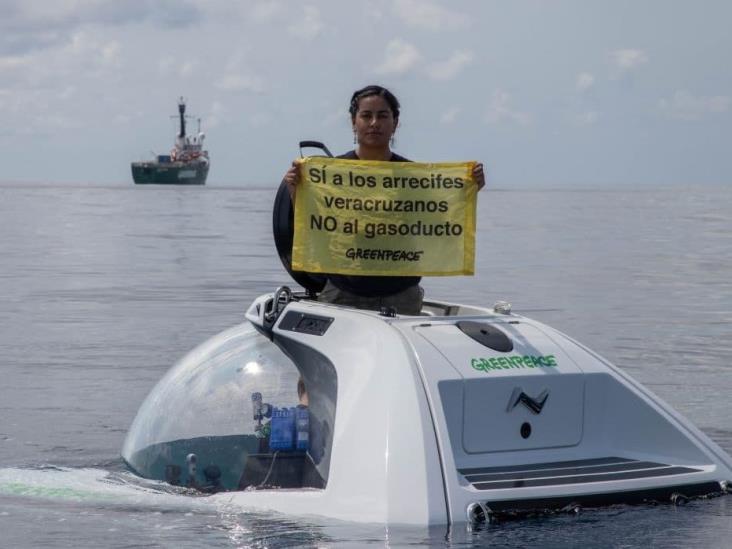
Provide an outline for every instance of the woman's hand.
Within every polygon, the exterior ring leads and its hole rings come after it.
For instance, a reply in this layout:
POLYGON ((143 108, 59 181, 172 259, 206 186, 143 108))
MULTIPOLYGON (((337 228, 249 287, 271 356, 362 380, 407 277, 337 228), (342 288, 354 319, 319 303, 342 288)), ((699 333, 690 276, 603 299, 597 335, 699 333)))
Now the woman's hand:
POLYGON ((291 166, 286 173, 283 179, 286 183, 292 200, 294 200, 295 195, 296 187, 300 182, 300 165, 298 161, 293 161, 291 166))
POLYGON ((474 165, 472 172, 472 175, 478 187, 478 190, 480 190, 484 187, 485 183, 485 178, 484 171, 482 163, 479 162, 474 165))

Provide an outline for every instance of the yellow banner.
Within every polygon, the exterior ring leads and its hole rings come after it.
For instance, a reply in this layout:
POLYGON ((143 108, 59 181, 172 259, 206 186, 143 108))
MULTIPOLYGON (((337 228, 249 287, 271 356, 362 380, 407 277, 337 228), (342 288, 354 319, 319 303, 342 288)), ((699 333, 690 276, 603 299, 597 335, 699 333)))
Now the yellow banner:
POLYGON ((301 179, 296 192, 292 257, 292 268, 299 271, 353 275, 436 276, 470 275, 474 272, 476 202, 477 186, 472 176, 473 162, 447 163, 388 162, 309 157, 300 161, 301 179))

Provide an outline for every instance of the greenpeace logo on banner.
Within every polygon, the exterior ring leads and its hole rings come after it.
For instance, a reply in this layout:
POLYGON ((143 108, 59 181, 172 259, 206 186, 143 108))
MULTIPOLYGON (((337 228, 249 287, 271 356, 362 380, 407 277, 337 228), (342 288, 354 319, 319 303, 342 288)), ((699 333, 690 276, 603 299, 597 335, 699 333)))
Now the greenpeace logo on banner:
POLYGON ((475 358, 471 359, 471 367, 479 371, 489 372, 493 370, 537 368, 557 367, 557 362, 554 355, 542 355, 538 356, 530 355, 511 355, 511 356, 484 358, 475 358))
POLYGON ((412 251, 402 250, 367 249, 357 248, 349 248, 346 252, 346 257, 351 260, 368 259, 383 261, 420 261, 423 250, 412 251))
POLYGON ((475 220, 477 186, 471 175, 475 162, 446 163, 384 162, 313 157, 301 160, 302 183, 298 187, 295 206, 295 228, 292 255, 292 268, 298 271, 360 275, 431 276, 470 275, 474 273, 475 220))

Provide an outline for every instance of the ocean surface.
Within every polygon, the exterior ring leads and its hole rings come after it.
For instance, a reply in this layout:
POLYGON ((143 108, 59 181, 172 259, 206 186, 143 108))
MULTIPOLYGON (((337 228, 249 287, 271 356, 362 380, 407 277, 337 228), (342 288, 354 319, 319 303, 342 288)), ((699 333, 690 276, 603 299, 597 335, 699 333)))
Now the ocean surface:
MULTIPOLYGON (((207 497, 195 497, 128 474, 119 456, 123 440, 141 402, 162 374, 191 348, 242 319, 252 298, 291 282, 276 253, 271 234, 271 211, 275 188, 251 188, 0 184, 0 547, 415 547, 732 547, 732 496, 672 505, 617 507, 493 524, 472 531, 464 527, 422 529, 388 528, 250 512, 216 506, 207 497)), ((476 276, 424 279, 427 297, 489 305, 500 299, 511 302, 515 311, 550 324, 604 355, 684 414, 729 453, 732 448, 732 188, 691 187, 670 189, 569 191, 482 191, 479 202, 476 276)))

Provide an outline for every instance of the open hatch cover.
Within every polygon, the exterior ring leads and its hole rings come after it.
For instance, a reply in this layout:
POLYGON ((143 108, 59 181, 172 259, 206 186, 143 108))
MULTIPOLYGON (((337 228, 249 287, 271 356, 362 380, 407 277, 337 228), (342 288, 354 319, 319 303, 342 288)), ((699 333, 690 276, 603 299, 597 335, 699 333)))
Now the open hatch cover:
MULTIPOLYGON (((292 266, 292 249, 294 233, 294 210, 289 191, 284 179, 279 186, 275 199, 273 210, 273 234, 277 251, 284 267, 294 280, 312 294, 322 291, 327 279, 323 274, 310 273, 302 271, 293 271, 292 266)), ((302 149, 306 147, 316 148, 322 150, 328 158, 333 156, 325 145, 316 141, 301 141, 299 144, 302 158, 302 149)))

